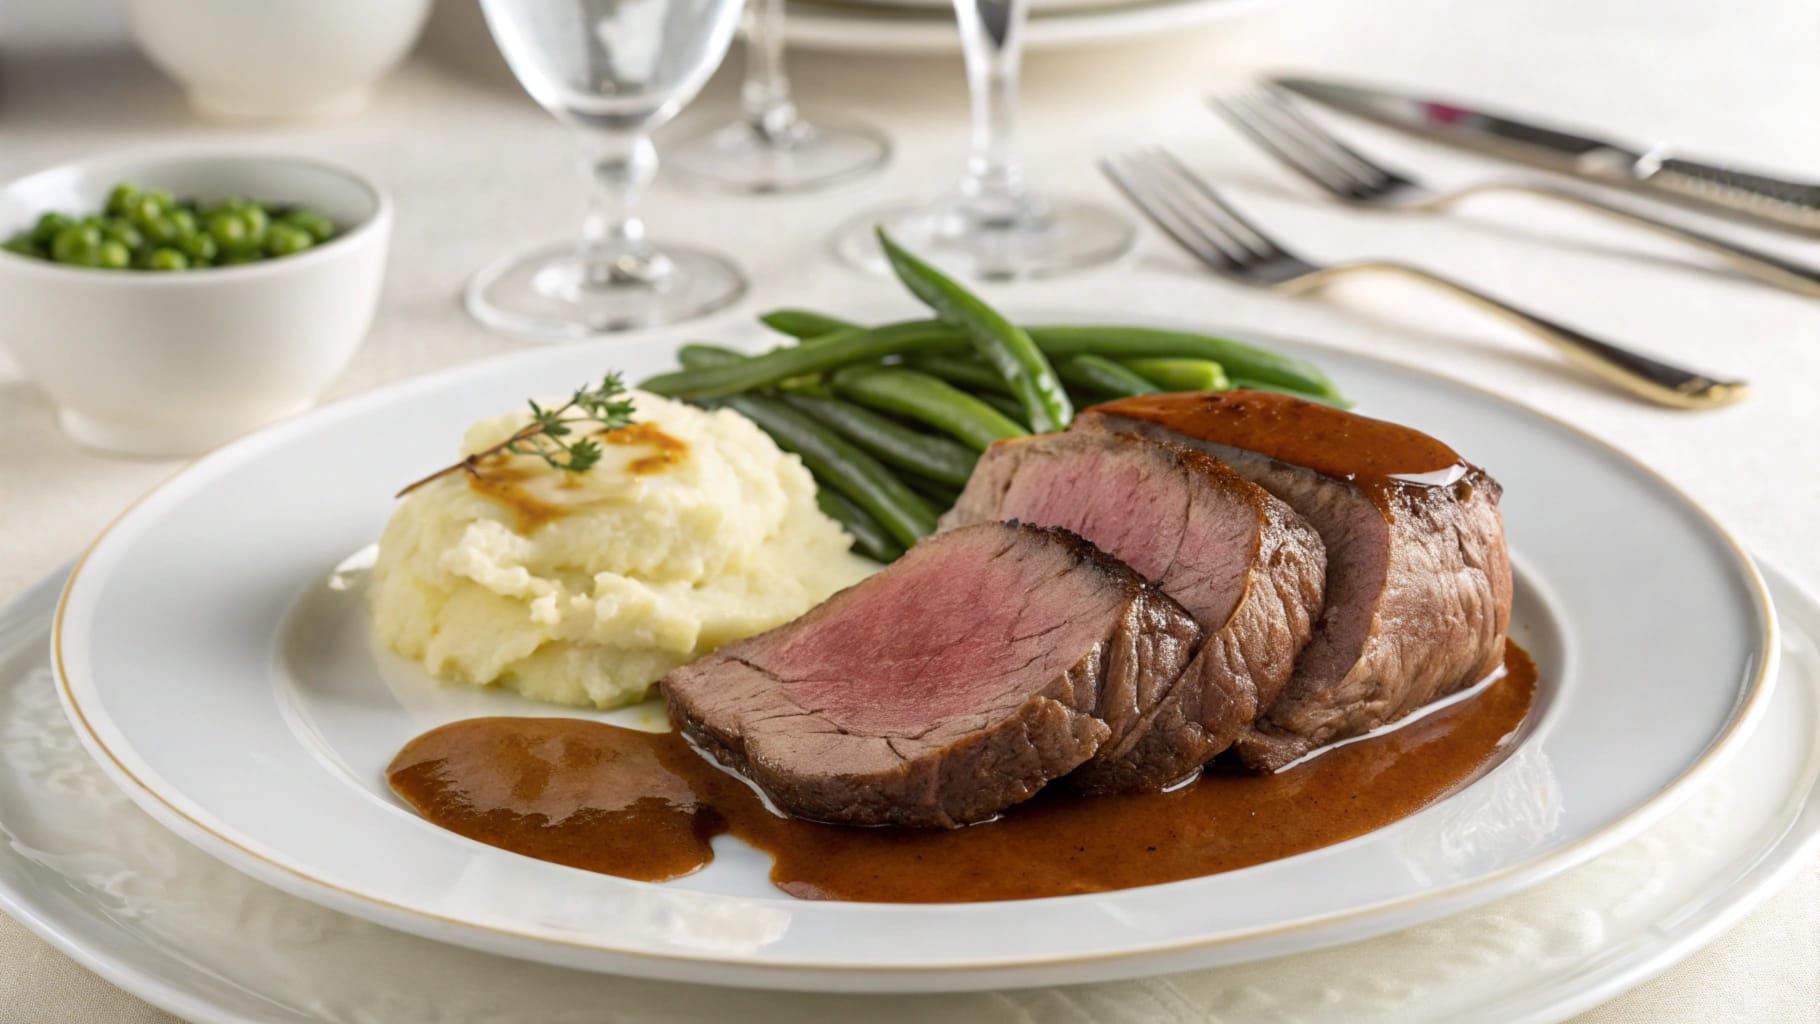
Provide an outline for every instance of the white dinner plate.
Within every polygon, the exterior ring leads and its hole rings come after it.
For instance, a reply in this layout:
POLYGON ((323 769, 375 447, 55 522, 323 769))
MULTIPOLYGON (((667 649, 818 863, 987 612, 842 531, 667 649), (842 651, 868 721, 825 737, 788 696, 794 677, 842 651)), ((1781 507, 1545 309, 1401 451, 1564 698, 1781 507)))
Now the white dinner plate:
MULTIPOLYGON (((793 47, 839 52, 905 54, 935 54, 959 52, 960 40, 951 4, 928 5, 912 0, 903 5, 792 0, 784 24, 785 39, 793 47)), ((1276 0, 1059 0, 1051 6, 1037 5, 1030 14, 1022 44, 1028 50, 1055 50, 1099 46, 1178 32, 1235 17, 1276 0)))
POLYGON ((1771 571, 1767 574, 1783 624, 1783 657, 1768 712, 1746 743, 1674 812, 1614 850, 1523 893, 1435 922, 1348 946, 1145 981, 1020 991, 918 996, 864 996, 761 992, 628 979, 547 967, 446 946, 326 910, 263 885, 201 854, 137 810, 88 757, 59 707, 47 651, 51 622, 67 568, 0 609, 0 909, 113 983, 196 1024, 424 1024, 484 1020, 492 1024, 593 1024, 606 1008, 620 1022, 787 1024, 816 1020, 906 1024, 943 1020, 1006 1024, 1065 1019, 1110 1024, 1208 1021, 1266 997, 1277 1018, 1305 1024, 1437 1024, 1559 1021, 1654 975, 1735 923, 1812 861, 1820 829, 1820 604, 1771 571))
MULTIPOLYGON (((634 380, 671 366, 674 345, 702 334, 699 327, 657 336, 540 350, 416 379, 277 425, 201 460, 130 509, 85 555, 64 594, 54 646, 62 692, 79 734, 137 803, 179 834, 258 879, 339 910, 436 939, 555 964, 677 980, 843 991, 959 990, 1128 977, 1274 956, 1381 934, 1514 892, 1613 847, 1662 815, 1739 743, 1766 705, 1775 659, 1773 610, 1754 567, 1722 530, 1658 476, 1579 432, 1469 387, 1344 352, 1309 350, 1365 410, 1429 430, 1499 477, 1518 580, 1513 633, 1535 655, 1543 680, 1527 733, 1505 761, 1467 789, 1385 829, 1331 847, 1228 874, 1091 896, 962 905, 908 906, 791 900, 769 887, 766 858, 724 836, 709 869, 667 884, 639 883, 531 860, 458 837, 422 821, 389 796, 382 769, 406 739, 448 720, 483 713, 552 713, 507 694, 442 685, 367 644, 357 559, 386 522, 397 486, 446 461, 469 421, 621 368, 634 380)), ((649 705, 600 717, 648 724, 657 714, 649 705)))

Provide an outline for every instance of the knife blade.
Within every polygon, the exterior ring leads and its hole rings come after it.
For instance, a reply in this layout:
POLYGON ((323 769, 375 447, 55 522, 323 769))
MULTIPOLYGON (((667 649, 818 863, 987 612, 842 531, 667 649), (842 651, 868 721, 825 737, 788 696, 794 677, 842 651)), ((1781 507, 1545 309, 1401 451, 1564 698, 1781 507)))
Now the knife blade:
POLYGON ((1757 171, 1738 169, 1676 156, 1665 146, 1640 147, 1567 128, 1546 125, 1465 103, 1364 85, 1286 75, 1271 79, 1271 84, 1337 110, 1430 139, 1605 184, 1633 190, 1780 229, 1820 235, 1820 184, 1791 180, 1757 171))

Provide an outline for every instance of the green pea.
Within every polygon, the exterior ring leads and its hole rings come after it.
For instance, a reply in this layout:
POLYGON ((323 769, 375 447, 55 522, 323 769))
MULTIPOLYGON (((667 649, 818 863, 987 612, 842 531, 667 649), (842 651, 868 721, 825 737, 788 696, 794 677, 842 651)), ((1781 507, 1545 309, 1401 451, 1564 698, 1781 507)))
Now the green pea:
POLYGON ((268 233, 265 250, 274 257, 289 255, 303 251, 313 246, 315 240, 310 232, 287 224, 280 223, 272 225, 268 233))
POLYGON ((212 235, 196 230, 192 230, 186 233, 180 233, 177 242, 177 247, 195 265, 206 265, 215 260, 219 252, 219 247, 212 235))
POLYGON ((310 210, 294 209, 287 212, 280 218, 282 222, 309 232, 318 243, 334 236, 336 229, 335 225, 328 217, 310 210))
POLYGON ((92 265, 106 269, 125 269, 131 264, 131 250, 124 244, 117 240, 110 239, 103 242, 95 251, 92 265))
POLYGON ((249 249, 249 231, 247 223, 239 213, 222 209, 210 215, 208 219, 209 232, 221 249, 231 253, 249 249))
POLYGON ((101 245, 103 238, 99 229, 90 225, 72 224, 57 233, 51 245, 52 258, 57 262, 76 265, 86 265, 101 245))
POLYGON ((246 245, 250 248, 259 248, 265 245, 270 225, 270 218, 263 208, 255 204, 250 204, 236 212, 246 226, 246 245))
POLYGON ((67 216, 56 212, 47 212, 40 217, 33 227, 31 234, 33 241, 41 247, 49 248, 58 233, 73 223, 67 216))
POLYGON ((140 249, 145 243, 144 235, 128 221, 120 217, 107 217, 102 221, 101 230, 105 238, 118 241, 129 249, 140 249))
POLYGON ((107 213, 119 216, 125 216, 129 214, 133 204, 139 195, 139 190, 133 185, 126 183, 119 183, 110 191, 105 208, 107 213))
POLYGON ((0 241, 4 251, 79 266, 167 271, 246 263, 300 253, 337 234, 335 222, 318 212, 286 204, 268 204, 230 195, 205 203, 192 199, 179 200, 167 189, 142 189, 130 182, 118 182, 108 193, 99 211, 81 217, 46 211, 28 228, 0 241))
POLYGON ((160 271, 179 271, 190 268, 190 260, 182 251, 167 247, 162 247, 152 252, 146 263, 148 269, 160 271))
POLYGON ((138 226, 147 230, 150 223, 164 218, 167 206, 159 200, 155 193, 142 193, 132 199, 125 214, 138 226))

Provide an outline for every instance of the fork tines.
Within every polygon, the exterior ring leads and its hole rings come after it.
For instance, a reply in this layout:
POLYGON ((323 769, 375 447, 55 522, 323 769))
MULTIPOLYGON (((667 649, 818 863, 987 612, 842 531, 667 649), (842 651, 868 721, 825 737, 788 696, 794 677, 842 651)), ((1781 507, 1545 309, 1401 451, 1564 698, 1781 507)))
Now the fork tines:
POLYGON ((1283 257, 1284 251, 1229 205, 1211 187, 1162 146, 1152 146, 1100 161, 1101 172, 1158 228, 1207 265, 1226 272, 1236 272, 1257 263, 1283 257))
POLYGON ((1228 99, 1211 98, 1212 107, 1240 131, 1319 188, 1344 198, 1367 200, 1403 182, 1401 175, 1353 150, 1294 107, 1278 93, 1267 88, 1244 93, 1228 99))

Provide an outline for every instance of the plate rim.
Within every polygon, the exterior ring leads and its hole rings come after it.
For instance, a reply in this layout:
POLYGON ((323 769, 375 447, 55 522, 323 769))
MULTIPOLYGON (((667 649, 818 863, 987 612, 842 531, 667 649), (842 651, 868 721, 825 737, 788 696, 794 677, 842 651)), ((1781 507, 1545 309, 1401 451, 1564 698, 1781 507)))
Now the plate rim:
MULTIPOLYGON (((1468 381, 1343 346, 1269 336, 1266 341, 1372 363, 1515 410, 1574 436, 1579 442, 1616 459, 1675 498, 1729 553, 1761 624, 1758 669, 1719 735, 1687 766, 1652 797, 1605 826, 1545 854, 1480 877, 1350 909, 1310 915, 1262 928, 1135 945, 1091 954, 1052 954, 909 964, 810 961, 764 962, 733 954, 687 950, 654 951, 588 939, 542 934, 435 913, 346 888, 245 846, 188 814, 138 777, 96 731, 79 703, 62 654, 67 607, 91 558, 122 523, 154 496, 247 443, 303 429, 319 416, 353 414, 457 379, 482 376, 497 365, 585 347, 580 345, 521 349, 424 373, 323 404, 223 444, 183 466, 139 496, 110 521, 76 559, 58 601, 50 640, 59 698, 79 739, 133 802, 188 842, 232 867, 300 898, 430 938, 525 958, 527 946, 569 951, 564 965, 611 972, 614 968, 578 956, 611 957, 663 965, 723 967, 755 976, 732 984, 766 985, 766 976, 801 972, 915 978, 1119 963, 1244 943, 1284 940, 1317 929, 1365 927, 1337 943, 1408 926, 1399 916, 1428 911, 1439 917, 1537 884, 1622 843, 1671 811, 1750 735, 1766 707, 1780 660, 1780 631, 1775 606, 1757 564, 1740 542, 1708 509, 1662 473, 1592 433, 1551 414, 1468 381)), ((1233 332, 1160 315, 1143 321, 1256 340, 1260 331, 1233 332)), ((677 330, 654 331, 650 340, 664 344, 728 320, 720 315, 677 330)), ((1104 317, 1049 307, 1037 315, 1093 323, 1104 317)), ((590 343, 595 347, 622 344, 625 338, 590 343)), ((768 982, 775 987, 791 987, 781 978, 768 982)))

